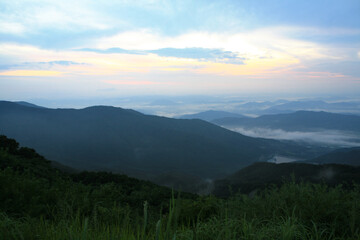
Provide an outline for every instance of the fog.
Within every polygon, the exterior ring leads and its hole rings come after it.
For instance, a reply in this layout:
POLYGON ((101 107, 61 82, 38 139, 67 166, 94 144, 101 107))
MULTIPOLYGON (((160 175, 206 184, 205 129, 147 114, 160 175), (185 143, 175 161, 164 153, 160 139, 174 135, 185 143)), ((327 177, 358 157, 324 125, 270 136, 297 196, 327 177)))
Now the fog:
POLYGON ((300 141, 304 142, 315 143, 323 145, 332 145, 342 147, 355 147, 360 146, 360 136, 350 133, 339 131, 330 130, 326 131, 303 132, 297 131, 285 131, 281 129, 259 128, 246 128, 237 127, 235 128, 229 128, 230 130, 235 131, 247 136, 271 139, 300 141))

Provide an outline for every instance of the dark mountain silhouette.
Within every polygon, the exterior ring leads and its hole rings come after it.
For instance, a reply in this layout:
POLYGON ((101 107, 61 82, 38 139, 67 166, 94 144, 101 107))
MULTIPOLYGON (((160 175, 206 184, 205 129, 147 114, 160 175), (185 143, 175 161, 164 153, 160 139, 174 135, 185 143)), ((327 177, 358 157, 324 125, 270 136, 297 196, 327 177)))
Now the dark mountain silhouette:
POLYGON ((334 130, 351 131, 360 132, 360 116, 352 115, 348 115, 324 112, 302 111, 298 111, 298 112, 286 114, 266 115, 255 118, 227 118, 217 119, 212 122, 218 125, 229 127, 260 128, 282 129, 288 131, 308 131, 328 129, 334 130))
POLYGON ((228 177, 220 180, 215 181, 213 193, 218 196, 225 197, 237 192, 246 193, 250 193, 256 190, 263 189, 271 185, 277 185, 279 186, 286 181, 322 183, 326 183, 330 186, 334 186, 340 184, 344 184, 349 186, 355 183, 360 183, 360 167, 356 167, 345 165, 334 164, 318 165, 299 163, 285 163, 279 164, 260 162, 242 169, 228 177))
POLYGON ((17 101, 19 102, 14 102, 16 103, 24 106, 31 107, 40 108, 44 108, 44 107, 33 104, 28 102, 22 101, 17 101))
POLYGON ((329 153, 323 155, 311 160, 305 161, 309 163, 324 164, 344 164, 356 166, 360 166, 360 147, 356 147, 352 148, 349 148, 339 149, 329 153))
POLYGON ((239 114, 222 111, 209 110, 209 111, 202 112, 194 114, 189 114, 180 116, 177 118, 184 119, 199 119, 207 121, 212 121, 216 119, 223 118, 231 117, 234 118, 246 118, 246 116, 239 114))
POLYGON ((268 159, 274 154, 288 155, 309 159, 327 151, 326 149, 312 148, 291 143, 247 137, 200 120, 181 120, 145 115, 135 111, 113 107, 97 106, 77 110, 73 109, 53 109, 29 107, 10 102, 2 101, 0 105, 0 133, 16 139, 23 145, 34 148, 47 158, 74 168, 90 170, 105 170, 123 173, 143 178, 148 178, 168 172, 186 173, 190 175, 213 178, 233 172, 256 161, 268 159))

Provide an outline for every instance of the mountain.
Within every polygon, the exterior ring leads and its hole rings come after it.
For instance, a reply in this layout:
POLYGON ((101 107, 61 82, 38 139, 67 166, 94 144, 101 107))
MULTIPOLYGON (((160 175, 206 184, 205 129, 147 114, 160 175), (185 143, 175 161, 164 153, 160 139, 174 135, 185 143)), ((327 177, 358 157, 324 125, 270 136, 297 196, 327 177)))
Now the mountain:
POLYGON ((323 111, 341 113, 347 114, 348 113, 356 114, 360 114, 360 102, 356 101, 342 102, 329 102, 318 100, 303 100, 293 101, 279 100, 272 102, 268 101, 264 102, 249 102, 242 104, 238 105, 237 111, 243 113, 260 115, 273 114, 292 113, 298 111, 323 111))
POLYGON ((310 100, 308 101, 292 101, 285 103, 273 106, 268 110, 295 110, 314 109, 320 109, 327 108, 332 105, 324 101, 318 100, 310 100))
POLYGON ((339 149, 329 153, 323 155, 314 159, 306 161, 306 162, 310 163, 323 164, 344 164, 356 166, 360 166, 360 147, 356 147, 352 148, 349 148, 339 149))
POLYGON ((249 102, 243 103, 238 105, 239 108, 243 110, 257 110, 266 109, 270 107, 274 106, 278 104, 280 104, 283 102, 275 102, 266 101, 262 102, 249 102))
POLYGON ((206 121, 212 121, 216 119, 223 118, 231 117, 234 118, 246 118, 246 116, 239 114, 222 111, 218 111, 210 110, 209 111, 199 112, 201 113, 183 115, 178 117, 178 118, 183 119, 200 119, 206 121))
POLYGON ((337 102, 329 103, 324 101, 314 100, 312 101, 293 101, 273 106, 265 110, 270 113, 282 112, 291 111, 308 110, 312 111, 310 110, 321 111, 319 110, 328 111, 338 111, 343 112, 350 111, 350 112, 354 111, 359 112, 359 108, 360 106, 359 102, 337 102))
POLYGON ((228 177, 220 180, 215 181, 213 192, 216 196, 220 196, 224 197, 240 191, 242 193, 250 193, 256 190, 263 189, 271 185, 278 185, 278 186, 287 181, 294 181, 298 182, 302 181, 316 183, 325 183, 331 186, 334 186, 340 184, 350 185, 354 183, 360 184, 360 167, 356 167, 345 165, 332 164, 320 165, 316 165, 301 163, 285 163, 279 164, 260 162, 242 169, 228 177))
POLYGON ((116 172, 147 179, 168 172, 184 173, 205 178, 214 178, 226 175, 259 160, 266 160, 276 153, 285 156, 294 156, 305 159, 312 158, 329 150, 297 145, 293 143, 247 137, 201 120, 185 120, 146 115, 132 110, 103 106, 97 106, 80 109, 53 109, 29 107, 10 102, 2 101, 0 105, 0 133, 16 139, 23 145, 36 149, 39 153, 47 158, 77 169, 88 170, 104 170, 116 172))
POLYGON ((218 125, 229 127, 257 128, 261 128, 282 129, 288 131, 310 131, 328 129, 345 131, 360 132, 360 116, 340 114, 324 112, 302 111, 298 111, 294 113, 270 115, 266 115, 255 118, 225 118, 213 120, 212 122, 218 125))
POLYGON ((15 103, 25 106, 37 108, 44 108, 44 107, 33 104, 28 102, 22 101, 19 101, 15 102, 15 103))

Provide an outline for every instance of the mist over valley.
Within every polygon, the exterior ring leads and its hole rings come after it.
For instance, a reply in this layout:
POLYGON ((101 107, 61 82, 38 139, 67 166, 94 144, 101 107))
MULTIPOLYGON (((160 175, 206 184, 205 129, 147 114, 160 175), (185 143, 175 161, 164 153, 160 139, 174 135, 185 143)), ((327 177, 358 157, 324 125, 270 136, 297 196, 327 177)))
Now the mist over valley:
MULTIPOLYGON (((208 193, 214 180, 231 174, 255 162, 264 161, 279 163, 286 163, 310 160, 339 148, 355 147, 360 146, 359 131, 360 116, 354 115, 347 115, 322 112, 300 111, 284 114, 264 115, 256 118, 237 113, 213 110, 170 118, 144 114, 133 110, 106 106, 97 106, 80 109, 64 108, 55 109, 47 108, 26 102, 11 102, 1 101, 0 106, 0 133, 16 139, 22 144, 36 149, 47 158, 79 170, 109 171, 149 180, 162 185, 199 193, 208 193)), ((159 100, 155 103, 176 106, 181 105, 159 100)), ((213 98, 211 104, 216 105, 213 98)), ((275 101, 280 104, 285 101, 275 101)), ((217 102, 219 106, 225 103, 217 102)))

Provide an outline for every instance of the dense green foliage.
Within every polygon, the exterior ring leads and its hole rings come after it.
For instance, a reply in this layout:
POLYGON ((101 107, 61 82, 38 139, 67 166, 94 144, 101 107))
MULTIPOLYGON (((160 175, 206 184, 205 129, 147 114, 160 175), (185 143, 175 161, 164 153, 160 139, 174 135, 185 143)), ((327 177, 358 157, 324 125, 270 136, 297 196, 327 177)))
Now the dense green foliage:
POLYGON ((279 164, 264 162, 259 162, 242 169, 235 173, 223 179, 215 181, 213 193, 218 196, 228 196, 236 192, 248 193, 274 185, 279 186, 286 182, 293 181, 297 183, 303 182, 320 183, 324 183, 330 186, 335 186, 341 184, 345 187, 349 188, 353 187, 353 184, 360 184, 360 167, 356 167, 347 165, 333 164, 317 165, 301 163, 285 163, 279 164))
POLYGON ((354 147, 350 148, 345 148, 336 150, 318 157, 317 158, 306 161, 307 162, 321 164, 325 164, 334 163, 352 165, 356 166, 360 166, 360 147, 354 147))
MULTIPOLYGON (((152 206, 160 208, 162 203, 167 203, 172 191, 167 188, 158 186, 152 183, 128 177, 124 175, 119 175, 103 172, 85 172, 68 174, 52 167, 51 162, 38 155, 34 150, 25 148, 18 148, 18 143, 12 139, 8 139, 4 136, 0 136, 0 145, 1 193, 1 204, 0 209, 9 214, 17 216, 23 215, 36 216, 53 217, 55 212, 60 211, 62 207, 70 207, 71 211, 79 211, 80 215, 90 213, 95 205, 99 207, 112 207, 116 202, 120 203, 124 203, 124 207, 128 207, 141 206, 145 198, 152 206)), ((195 195, 187 194, 183 194, 187 197, 194 198, 195 195)))
POLYGON ((87 172, 72 174, 65 173, 51 167, 51 163, 34 152, 31 156, 22 154, 16 142, 0 136, 0 239, 125 239, 197 239, 201 240, 220 239, 228 240, 237 239, 360 239, 360 188, 345 189, 341 187, 329 187, 323 184, 297 183, 293 182, 287 183, 278 188, 270 188, 253 196, 235 195, 227 199, 219 199, 211 196, 203 197, 183 193, 179 196, 169 189, 121 175, 87 172))

